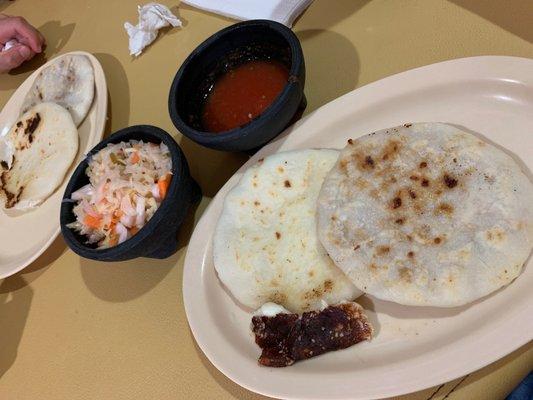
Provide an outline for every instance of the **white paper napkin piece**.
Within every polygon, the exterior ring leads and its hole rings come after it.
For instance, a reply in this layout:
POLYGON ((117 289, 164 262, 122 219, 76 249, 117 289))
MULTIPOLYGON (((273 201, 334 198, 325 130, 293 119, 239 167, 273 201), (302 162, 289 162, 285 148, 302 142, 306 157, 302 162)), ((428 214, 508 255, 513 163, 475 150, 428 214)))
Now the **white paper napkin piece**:
POLYGON ((131 55, 139 56, 144 48, 150 44, 156 39, 159 29, 171 25, 174 27, 181 27, 182 23, 170 10, 168 7, 158 3, 150 3, 143 6, 138 6, 139 20, 138 24, 134 26, 127 21, 124 25, 129 37, 129 50, 131 55))
POLYGON ((262 19, 267 19, 279 22, 287 26, 291 27, 294 21, 312 2, 312 0, 182 0, 182 2, 201 9, 239 20, 262 19))

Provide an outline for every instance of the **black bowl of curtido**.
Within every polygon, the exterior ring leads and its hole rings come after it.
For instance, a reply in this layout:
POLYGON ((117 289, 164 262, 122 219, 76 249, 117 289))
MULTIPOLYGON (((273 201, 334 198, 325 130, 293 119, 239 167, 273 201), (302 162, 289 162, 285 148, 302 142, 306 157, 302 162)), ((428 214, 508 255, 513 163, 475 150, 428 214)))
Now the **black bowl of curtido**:
MULTIPOLYGON (((177 232, 192 204, 200 198, 201 194, 197 183, 191 178, 187 161, 181 149, 172 137, 163 130, 153 126, 139 125, 120 130, 95 146, 78 166, 71 177, 64 193, 60 211, 60 224, 62 234, 67 244, 74 252, 83 257, 101 261, 119 261, 142 257, 161 259, 168 257, 177 251, 177 232), (101 185, 89 185, 88 168, 89 162, 94 159, 98 160, 98 169, 109 160, 111 169, 121 168, 119 172, 103 172, 109 176, 120 175, 121 179, 99 178, 101 185), (124 183, 130 180, 134 182, 144 182, 153 190, 140 196, 141 191, 124 190, 122 197, 117 196, 117 181, 124 183), (164 160, 164 164, 170 171, 153 182, 144 178, 145 174, 150 175, 151 159, 164 160), (122 143, 135 144, 136 148, 115 150, 107 145, 122 143), (79 226, 72 226, 83 221, 82 226, 99 235, 90 243, 90 234, 80 231, 79 226), (120 207, 112 206, 106 209, 106 205, 115 198, 119 198, 120 207), (102 194, 99 201, 90 196, 100 190, 102 194), (161 142, 168 148, 168 152, 162 150, 161 142), (134 163, 138 169, 126 169, 134 163), (159 204, 150 210, 148 204, 159 204), (84 211, 78 211, 73 210, 77 205, 84 211), (82 199, 88 200, 83 208, 82 199), (138 208, 140 203, 148 206, 138 208), (141 220, 136 220, 140 215, 144 215, 141 220), (153 213, 148 218, 148 211, 153 213)), ((97 175, 91 171, 91 176, 97 175)))
POLYGON ((300 115, 306 104, 304 95, 305 65, 301 46, 297 37, 289 28, 277 22, 266 20, 253 20, 235 24, 216 33, 197 47, 182 64, 174 78, 169 95, 169 111, 171 119, 178 130, 188 138, 206 147, 227 151, 249 151, 263 146, 278 135, 300 115))

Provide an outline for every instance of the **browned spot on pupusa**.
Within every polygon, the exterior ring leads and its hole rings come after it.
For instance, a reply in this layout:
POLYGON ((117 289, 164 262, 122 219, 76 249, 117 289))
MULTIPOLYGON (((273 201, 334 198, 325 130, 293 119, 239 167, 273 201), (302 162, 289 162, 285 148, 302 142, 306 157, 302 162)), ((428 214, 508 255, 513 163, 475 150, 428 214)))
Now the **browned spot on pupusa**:
POLYGON ((438 237, 435 237, 433 241, 434 243, 434 244, 438 245, 442 243, 442 238, 438 237))
POLYGON ((277 172, 283 173, 284 172, 284 168, 282 166, 278 166, 277 170, 279 171, 277 172))
POLYGON ((390 251, 390 247, 388 246, 378 246, 376 249, 376 253, 378 256, 382 256, 389 253, 390 251))
POLYGON ((269 296, 269 301, 275 303, 282 305, 284 305, 285 304, 287 300, 287 296, 283 293, 277 292, 275 292, 269 296))
POLYGON ((403 225, 405 221, 404 218, 399 218, 395 220, 395 223, 399 225, 403 225))
POLYGON ((281 237, 281 233, 276 231, 275 234, 277 240, 278 238, 278 241, 281 237))
POLYGON ((505 240, 506 236, 504 231, 498 228, 493 229, 489 230, 486 233, 487 240, 494 242, 500 242, 505 240))
POLYGON ((347 174, 347 170, 348 160, 344 159, 341 159, 339 163, 339 167, 344 174, 347 174))
POLYGON ((260 202, 256 200, 255 202, 254 200, 254 205, 256 206, 260 206, 260 202))
POLYGON ((351 155, 353 161, 356 165, 359 170, 362 171, 370 171, 374 169, 375 165, 374 159, 373 159, 371 155, 365 154, 361 152, 356 152, 351 155))
POLYGON ((492 184, 493 184, 497 181, 496 180, 494 176, 487 175, 489 174, 484 174, 484 179, 487 183, 492 184))
POLYGON ((409 195, 411 198, 412 199, 416 199, 417 197, 417 195, 415 191, 411 189, 408 190, 409 195))
POLYGON ((422 169, 427 168, 428 165, 426 161, 423 161, 419 163, 419 168, 422 169))
POLYGON ((329 280, 325 280, 323 284, 324 290, 325 293, 333 291, 332 290, 334 285, 333 281, 328 279, 329 280))
POLYGON ((309 277, 313 277, 314 275, 314 271, 312 270, 308 272, 309 277))
POLYGON ((421 182, 421 186, 424 187, 428 187, 430 184, 430 182, 428 178, 422 178, 421 182))
POLYGON ((363 190, 369 187, 369 182, 363 178, 362 177, 358 177, 355 182, 356 187, 360 190, 363 190))
POLYGON ((444 174, 443 177, 443 181, 446 186, 447 187, 451 189, 452 189, 457 186, 458 182, 458 180, 450 175, 451 174, 444 174))
POLYGON ((454 210, 453 206, 447 203, 440 203, 435 210, 435 214, 437 215, 439 214, 444 215, 451 216, 454 210))
POLYGON ((291 184, 289 180, 285 180, 284 182, 284 186, 287 188, 290 188, 291 186, 291 184))
POLYGON ((389 140, 387 144, 385 146, 382 153, 380 158, 384 161, 386 161, 392 159, 397 156, 401 146, 400 142, 396 140, 389 140))
POLYGON ((352 139, 348 139, 347 143, 350 145, 353 145, 353 140, 352 139))
POLYGON ((30 135, 32 135, 35 131, 39 125, 40 121, 41 121, 41 117, 39 113, 36 113, 34 117, 32 117, 29 119, 27 121, 26 133, 30 135))
POLYGON ((358 244, 354 246, 353 249, 355 251, 357 251, 360 247, 360 245, 358 244))
POLYGON ((321 298, 324 294, 326 294, 332 291, 334 286, 334 282, 332 280, 328 279, 327 279, 320 285, 304 293, 303 296, 304 299, 317 299, 321 298))
POLYGON ((407 257, 412 258, 414 257, 415 253, 413 251, 409 251, 407 254, 407 257))
POLYGON ((401 207, 402 205, 402 201, 401 197, 397 196, 393 198, 391 202, 391 208, 393 209, 397 209, 401 207))
POLYGON ((405 267, 399 269, 399 274, 400 280, 407 283, 411 283, 412 281, 412 274, 411 270, 405 267))
MULTIPOLYGON (((7 190, 5 187, 0 189, 1 190, 3 191, 6 198, 5 207, 7 209, 9 209, 15 206, 18 202, 23 192, 24 188, 22 185, 18 190, 18 192, 17 193, 13 193, 7 190)), ((2 175, 2 185, 5 186, 6 184, 3 180, 3 173, 2 175)))

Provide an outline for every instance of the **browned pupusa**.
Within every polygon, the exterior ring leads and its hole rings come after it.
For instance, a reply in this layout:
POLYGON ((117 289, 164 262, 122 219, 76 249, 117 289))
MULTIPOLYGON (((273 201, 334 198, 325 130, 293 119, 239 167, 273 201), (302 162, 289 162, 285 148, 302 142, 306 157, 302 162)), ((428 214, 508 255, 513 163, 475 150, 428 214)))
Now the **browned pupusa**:
POLYGON ((381 298, 405 304, 420 305, 453 306, 463 304, 487 294, 508 283, 518 275, 530 251, 533 238, 533 219, 532 215, 533 191, 531 183, 513 159, 502 151, 470 134, 445 124, 429 123, 399 126, 381 131, 348 142, 337 163, 325 180, 318 199, 319 238, 336 264, 345 272, 359 289, 381 298))
POLYGON ((332 303, 354 299, 361 293, 333 263, 318 240, 316 232, 316 200, 324 177, 336 161, 340 152, 326 149, 316 150, 311 149, 277 153, 260 161, 245 172, 240 181, 227 195, 222 212, 215 231, 213 257, 218 276, 235 297, 243 304, 255 309, 267 302, 275 302, 294 312, 308 311, 321 307, 323 302, 332 303))
POLYGON ((76 128, 68 111, 55 103, 41 103, 32 108, 17 121, 0 143, 0 203, 6 208, 27 209, 38 205, 54 192, 63 180, 66 172, 77 153, 78 145, 78 136, 76 128))

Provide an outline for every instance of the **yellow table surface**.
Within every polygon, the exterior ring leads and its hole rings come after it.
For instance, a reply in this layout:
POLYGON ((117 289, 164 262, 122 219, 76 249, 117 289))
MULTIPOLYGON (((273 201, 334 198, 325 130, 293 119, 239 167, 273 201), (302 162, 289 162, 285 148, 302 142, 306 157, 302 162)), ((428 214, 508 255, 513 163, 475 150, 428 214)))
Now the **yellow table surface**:
MULTIPOLYGON (((180 235, 181 249, 171 258, 161 261, 141 259, 111 265, 82 259, 67 249, 61 237, 35 262, 22 272, 0 282, 0 399, 265 399, 234 384, 211 365, 196 344, 189 330, 183 306, 181 286, 183 261, 194 221, 191 214, 180 235)), ((533 57, 533 6, 529 0, 490 1, 486 0, 316 0, 296 23, 293 29, 302 42, 307 68, 306 94, 308 101, 307 113, 351 90, 389 75, 416 67, 449 59, 479 55, 507 55, 533 57)), ((197 220, 213 195, 245 160, 245 156, 216 152, 203 148, 178 134, 171 122, 167 110, 168 91, 175 72, 185 58, 202 40, 235 21, 199 11, 175 1, 162 1, 181 17, 184 28, 166 30, 138 60, 129 56, 123 22, 137 22, 137 1, 127 0, 0 0, 0 12, 24 16, 45 35, 48 45, 45 54, 8 75, 0 76, 0 105, 4 104, 29 74, 45 60, 68 51, 83 50, 93 53, 102 64, 107 78, 110 104, 106 134, 130 125, 143 123, 156 125, 175 135, 186 153, 193 174, 206 194, 195 216, 197 220)), ((449 399, 503 399, 533 366, 533 348, 530 344, 482 370, 441 386, 400 397, 404 400, 449 399)))

